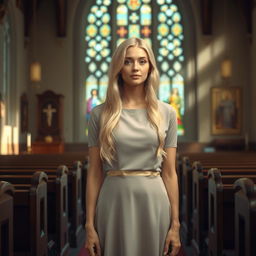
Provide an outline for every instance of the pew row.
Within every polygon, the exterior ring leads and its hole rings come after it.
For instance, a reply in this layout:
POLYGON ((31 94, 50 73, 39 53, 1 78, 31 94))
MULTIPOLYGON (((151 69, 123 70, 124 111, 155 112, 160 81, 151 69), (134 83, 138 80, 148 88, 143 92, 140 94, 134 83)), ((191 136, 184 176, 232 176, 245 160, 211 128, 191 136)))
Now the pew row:
POLYGON ((14 187, 9 183, 5 181, 0 181, 0 255, 13 256, 13 205, 14 187))
POLYGON ((235 193, 235 256, 242 256, 240 255, 247 256, 256 255, 256 232, 255 234, 256 226, 256 185, 253 181, 249 179, 241 178, 235 182, 234 187, 236 192, 235 193))
MULTIPOLYGON (((83 188, 83 179, 87 179, 85 178, 86 172, 83 168, 81 161, 77 161, 69 165, 68 172, 68 191, 67 189, 68 197, 68 226, 69 243, 70 247, 76 247, 82 241, 83 237, 84 217, 84 213, 82 203, 82 195, 85 188, 83 188), (84 174, 82 178, 82 173, 84 174)), ((12 157, 13 163, 12 161, 8 167, 6 162, 0 164, 0 172, 4 172, 3 171, 11 173, 13 168, 17 173, 30 173, 36 170, 44 170, 48 175, 53 174, 56 170, 56 163, 52 164, 48 161, 43 164, 42 162, 38 163, 34 163, 34 161, 29 162, 27 158, 25 158, 25 162, 21 161, 22 158, 18 157, 12 157), (20 166, 17 165, 20 160, 20 166)), ((38 160, 38 158, 35 159, 38 160)))
MULTIPOLYGON (((6 168, 11 167, 15 167, 19 168, 23 166, 27 167, 29 166, 41 169, 56 168, 60 165, 66 165, 70 171, 73 167, 75 162, 80 162, 81 166, 81 175, 82 179, 81 188, 81 204, 80 208, 81 208, 83 212, 82 219, 83 220, 82 227, 85 223, 85 197, 86 175, 88 159, 88 151, 83 152, 71 152, 59 154, 34 154, 12 155, 0 155, 0 167, 6 168)), ((74 238, 70 239, 75 243, 70 242, 72 247, 76 245, 79 238, 74 238)))
POLYGON ((13 220, 13 226, 15 227, 13 231, 13 246, 14 256, 44 256, 48 255, 47 246, 48 239, 47 224, 47 182, 48 176, 43 172, 35 172, 31 180, 31 184, 13 184, 14 188, 14 197, 13 220))
POLYGON ((180 209, 181 227, 181 231, 187 245, 191 244, 193 233, 192 229, 193 223, 192 224, 193 204, 192 196, 193 192, 193 174, 193 167, 192 162, 196 157, 200 157, 205 170, 218 166, 218 168, 229 168, 235 169, 243 167, 243 169, 251 169, 256 167, 256 153, 244 154, 233 154, 203 153, 200 154, 192 154, 192 161, 189 157, 183 156, 179 156, 179 159, 177 159, 177 169, 179 180, 180 188, 180 209), (242 159, 241 161, 239 155, 242 159))
MULTIPOLYGON (((47 205, 48 227, 48 248, 49 252, 57 251, 58 255, 65 256, 69 255, 68 228, 68 203, 67 199, 68 195, 68 182, 67 180, 68 170, 66 166, 60 166, 55 170, 50 170, 44 171, 48 174, 47 189, 47 205)), ((9 170, 0 169, 0 179, 7 180, 12 183, 19 184, 30 183, 31 178, 35 170, 33 169, 7 169, 9 170)))
MULTIPOLYGON (((216 234, 215 229, 209 229, 209 220, 214 219, 213 215, 215 208, 212 200, 216 198, 215 188, 212 184, 212 182, 208 180, 209 176, 209 170, 205 168, 203 168, 200 162, 193 162, 192 181, 192 208, 193 208, 191 220, 193 229, 191 242, 194 254, 195 255, 205 255, 209 249, 212 255, 219 255, 215 250, 216 248, 222 246, 217 246, 215 241, 216 237, 216 234)), ((256 168, 252 169, 239 169, 237 166, 237 169, 232 168, 230 169, 226 167, 227 169, 221 169, 223 183, 231 184, 237 179, 244 177, 251 177, 256 174, 256 168)), ((227 245, 226 248, 232 248, 232 245, 227 245)), ((218 189, 221 187, 219 183, 218 189)), ((229 211, 229 207, 225 212, 229 211)), ((214 215, 219 217, 219 214, 214 215)), ((211 170, 215 170, 213 167, 211 170)))
POLYGON ((237 231, 235 228, 235 194, 234 183, 243 177, 243 179, 251 180, 256 181, 256 169, 251 170, 251 174, 245 175, 242 174, 238 175, 232 175, 226 176, 222 175, 220 170, 216 168, 209 169, 208 178, 208 196, 209 218, 208 234, 209 242, 209 250, 208 248, 209 255, 234 255, 235 251, 235 235, 237 231))

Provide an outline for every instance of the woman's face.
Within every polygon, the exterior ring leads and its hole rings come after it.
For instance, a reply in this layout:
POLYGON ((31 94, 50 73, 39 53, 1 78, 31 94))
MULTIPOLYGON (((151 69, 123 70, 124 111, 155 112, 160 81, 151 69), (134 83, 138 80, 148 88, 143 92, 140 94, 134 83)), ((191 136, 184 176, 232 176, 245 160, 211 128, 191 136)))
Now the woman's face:
POLYGON ((142 48, 133 46, 132 46, 127 49, 123 67, 122 67, 121 71, 121 75, 125 85, 130 86, 138 86, 143 85, 147 78, 149 73, 150 65, 147 52, 142 48))

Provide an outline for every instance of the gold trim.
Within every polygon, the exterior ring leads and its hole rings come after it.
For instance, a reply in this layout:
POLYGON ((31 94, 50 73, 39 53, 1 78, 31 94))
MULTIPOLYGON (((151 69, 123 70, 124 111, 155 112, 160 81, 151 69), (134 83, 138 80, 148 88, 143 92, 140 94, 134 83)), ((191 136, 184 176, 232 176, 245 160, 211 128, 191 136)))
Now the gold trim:
POLYGON ((155 170, 111 170, 113 171, 108 171, 107 174, 109 176, 153 176, 155 177, 160 175, 160 172, 155 170))

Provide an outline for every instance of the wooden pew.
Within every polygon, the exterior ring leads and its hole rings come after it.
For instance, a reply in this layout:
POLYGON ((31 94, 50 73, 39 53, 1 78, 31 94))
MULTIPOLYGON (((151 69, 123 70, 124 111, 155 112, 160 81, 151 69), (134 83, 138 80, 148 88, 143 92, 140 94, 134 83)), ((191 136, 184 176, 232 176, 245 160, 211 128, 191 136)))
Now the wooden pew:
POLYGON ((207 241, 204 239, 207 237, 208 219, 208 206, 207 202, 208 196, 208 192, 207 194, 208 189, 207 180, 205 179, 203 171, 200 162, 194 162, 192 166, 192 183, 191 185, 192 189, 192 193, 189 195, 187 195, 188 200, 192 202, 192 211, 191 215, 192 231, 192 240, 191 242, 193 250, 193 255, 205 255, 207 250, 207 241))
POLYGON ((236 181, 234 185, 235 191, 235 251, 235 256, 242 256, 240 255, 247 256, 256 255, 256 232, 255 234, 256 226, 256 186, 251 179, 241 178, 236 181))
MULTIPOLYGON (((235 217, 234 199, 235 189, 234 191, 233 183, 237 180, 242 177, 250 178, 256 181, 256 169, 251 170, 251 174, 245 175, 241 171, 240 175, 232 175, 232 174, 225 176, 221 174, 220 170, 216 168, 211 168, 208 173, 208 195, 209 217, 209 231, 208 235, 209 241, 209 245, 208 249, 209 255, 217 256, 220 255, 234 255, 234 236, 235 231, 234 226, 234 215, 235 217)), ((227 173, 222 171, 222 173, 227 173)))
MULTIPOLYGON (((51 251, 56 251, 60 256, 69 255, 68 228, 68 199, 67 201, 68 193, 68 182, 67 180, 68 170, 66 166, 60 166, 56 169, 44 171, 48 174, 47 191, 47 204, 48 226, 48 247, 53 247, 48 249, 51 251)), ((10 182, 18 184, 26 183, 30 183, 31 177, 35 171, 34 169, 0 169, 0 179, 8 180, 10 182)))
POLYGON ((9 183, 4 181, 0 181, 0 255, 11 256, 13 256, 13 203, 14 187, 9 183))
POLYGON ((205 165, 207 163, 215 163, 216 166, 222 163, 231 163, 233 159, 234 161, 239 160, 240 163, 245 165, 251 162, 255 163, 256 156, 256 152, 255 151, 251 152, 244 151, 242 152, 223 152, 203 153, 205 152, 197 153, 189 153, 183 152, 185 153, 179 153, 179 157, 181 158, 185 157, 189 158, 191 162, 198 161, 205 165))
MULTIPOLYGON (((83 238, 84 220, 84 213, 82 203, 82 191, 86 191, 83 187, 83 179, 86 179, 86 162, 82 165, 83 164, 79 161, 72 162, 74 163, 69 162, 68 183, 68 213, 69 225, 68 223, 69 231, 69 243, 71 247, 76 247, 81 242, 83 238), (83 172, 83 177, 81 176, 83 172)), ((57 163, 62 160, 62 163, 64 159, 57 155, 55 161, 51 156, 49 161, 47 161, 47 157, 44 155, 42 155, 42 159, 37 155, 32 155, 31 159, 26 155, 23 162, 22 159, 23 159, 20 155, 16 156, 10 156, 4 159, 4 161, 0 163, 0 169, 12 169, 17 166, 20 169, 27 169, 36 170, 43 169, 48 172, 56 168, 57 163)), ((2 158, 0 156, 0 161, 2 158)))
MULTIPOLYGON (((192 200, 192 208, 193 208, 191 220, 192 226, 192 247, 195 255, 203 255, 207 253, 208 247, 208 200, 208 168, 202 167, 201 162, 194 162, 192 169, 192 199, 188 196, 188 200, 192 200)), ((250 167, 242 167, 238 164, 235 166, 229 166, 225 163, 222 167, 223 174, 229 176, 223 178, 233 181, 241 176, 236 176, 230 177, 233 175, 243 175, 243 176, 252 174, 256 167, 253 169, 250 167)))
POLYGON ((192 202, 189 198, 192 193, 192 189, 191 185, 192 183, 188 181, 192 181, 192 166, 190 161, 188 157, 183 157, 181 167, 182 165, 181 173, 179 174, 180 182, 180 183, 182 187, 182 191, 180 197, 182 202, 181 207, 180 216, 181 214, 181 229, 182 235, 185 239, 186 246, 191 244, 192 234, 192 225, 191 221, 192 211, 192 202))
POLYGON ((69 234, 70 235, 69 239, 71 247, 76 247, 81 243, 83 239, 84 219, 84 214, 82 204, 82 166, 81 162, 78 161, 73 164, 73 168, 70 170, 69 175, 69 196, 68 194, 69 202, 69 217, 70 221, 69 234))
MULTIPOLYGON (((225 152, 217 153, 187 153, 183 154, 179 153, 178 156, 178 162, 186 162, 186 164, 179 164, 181 168, 177 168, 178 174, 180 178, 181 182, 181 186, 183 197, 186 197, 185 193, 186 189, 186 186, 190 186, 192 180, 192 176, 186 171, 192 171, 192 168, 186 168, 189 164, 191 167, 194 161, 200 161, 205 168, 209 168, 219 166, 230 166, 230 163, 233 162, 235 166, 237 162, 241 166, 251 166, 249 167, 255 166, 256 162, 256 152, 235 152, 229 153, 225 152), (186 169, 183 169, 184 165, 186 169)), ((184 206, 187 204, 183 204, 184 206)))
MULTIPOLYGON (((180 197, 181 207, 180 211, 181 221, 181 229, 182 235, 185 239, 187 245, 191 244, 192 235, 192 209, 194 209, 192 202, 192 187, 193 189, 192 180, 192 163, 196 160, 200 160, 204 166, 205 169, 218 166, 218 167, 225 168, 232 167, 236 168, 237 165, 243 166, 247 168, 251 168, 256 165, 256 152, 246 153, 237 152, 229 153, 202 153, 188 154, 189 157, 179 154, 179 165, 180 167, 176 169, 179 171, 178 178, 179 176, 182 192, 181 190, 180 197), (229 166, 231 162, 233 162, 233 166, 229 166)), ((206 174, 207 177, 207 171, 206 174)))
POLYGON ((26 255, 31 256, 43 256, 47 255, 47 242, 48 240, 47 233, 47 175, 42 172, 36 172, 33 176, 31 181, 31 185, 25 184, 14 185, 15 189, 14 198, 14 217, 13 221, 14 227, 14 235, 13 239, 14 243, 14 256, 22 256, 26 255))
POLYGON ((49 168, 47 167, 56 168, 60 165, 66 165, 70 170, 73 166, 74 162, 78 161, 81 162, 81 175, 82 179, 81 190, 81 201, 83 213, 82 216, 83 221, 82 226, 84 226, 85 218, 85 195, 86 177, 88 158, 88 153, 86 148, 84 152, 71 152, 59 154, 53 154, 49 155, 45 154, 34 154, 12 155, 0 155, 0 166, 4 167, 4 168, 9 166, 16 167, 20 168, 21 165, 27 166, 31 166, 41 168, 49 168))

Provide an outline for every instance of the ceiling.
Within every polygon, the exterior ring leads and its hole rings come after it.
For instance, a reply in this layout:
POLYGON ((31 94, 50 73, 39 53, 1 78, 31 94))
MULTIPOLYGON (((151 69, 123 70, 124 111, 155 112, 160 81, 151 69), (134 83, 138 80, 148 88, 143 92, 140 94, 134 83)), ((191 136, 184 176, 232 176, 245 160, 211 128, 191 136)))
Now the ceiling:
MULTIPOLYGON (((200 1, 201 10, 202 30, 203 34, 207 35, 211 35, 212 33, 212 24, 213 20, 212 16, 213 10, 213 1, 215 0, 197 0, 200 1)), ((225 1, 232 1, 237 4, 238 8, 241 10, 246 21, 247 31, 250 35, 252 32, 252 16, 253 4, 253 0, 222 0, 225 1)))
MULTIPOLYGON (((43 0, 16 0, 16 3, 17 7, 21 9, 24 14, 24 21, 25 27, 24 34, 25 32, 25 37, 29 37, 30 35, 31 29, 31 25, 33 18, 33 14, 34 10, 37 11, 41 4, 43 0)), ((67 14, 67 1, 69 0, 52 0, 55 2, 56 18, 56 35, 59 37, 65 37, 66 35, 67 14)))

